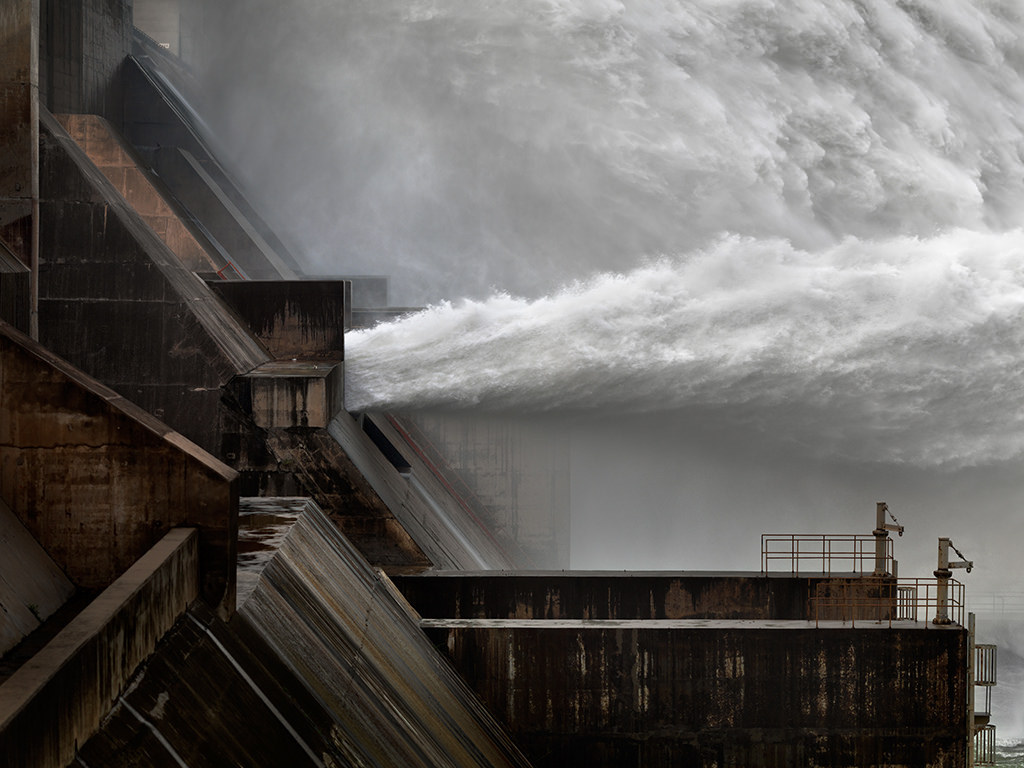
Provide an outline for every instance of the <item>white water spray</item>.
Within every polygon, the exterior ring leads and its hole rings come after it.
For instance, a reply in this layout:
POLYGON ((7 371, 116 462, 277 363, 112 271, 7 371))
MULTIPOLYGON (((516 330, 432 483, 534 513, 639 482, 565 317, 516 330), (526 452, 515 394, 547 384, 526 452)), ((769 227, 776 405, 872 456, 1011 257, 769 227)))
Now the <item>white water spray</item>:
POLYGON ((705 251, 679 259, 663 259, 624 275, 603 275, 533 302, 499 295, 486 301, 439 305, 406 320, 347 337, 349 409, 407 409, 419 407, 479 407, 516 412, 546 410, 634 412, 713 410, 726 420, 785 436, 792 441, 861 460, 966 464, 1016 457, 1024 448, 1021 407, 1024 390, 1024 232, 984 235, 961 230, 927 240, 900 238, 878 243, 852 240, 817 254, 796 250, 784 242, 730 238, 705 251))
MULTIPOLYGON (((936 534, 953 536, 979 564, 970 581, 995 592, 1019 581, 1020 482, 1024 274, 1024 12, 1017 0, 534 0, 466 3, 461 0, 246 0, 247 16, 267 23, 220 37, 206 80, 222 86, 209 113, 212 127, 238 152, 239 170, 282 231, 327 272, 390 274, 395 304, 433 304, 426 312, 346 339, 349 408, 475 407, 515 413, 573 413, 578 435, 574 465, 573 562, 574 567, 750 568, 762 529, 866 530, 876 500, 886 499, 909 528, 899 547, 908 574, 932 569, 936 534)), ((238 29, 236 8, 223 2, 227 30, 238 29)))
POLYGON ((1017 0, 833 0, 631 0, 523 0, 513 3, 409 0, 245 0, 246 17, 266 21, 237 34, 237 9, 223 2, 226 32, 204 77, 219 93, 207 109, 214 129, 228 140, 256 196, 266 193, 269 213, 326 272, 390 274, 396 303, 406 306, 462 296, 485 297, 493 288, 532 298, 600 272, 630 272, 650 257, 711 248, 724 234, 791 241, 795 248, 827 256, 831 247, 851 237, 872 241, 906 235, 925 237, 956 227, 982 232, 1018 227, 1024 200, 1024 70, 1023 21, 1017 0), (275 115, 286 116, 286 137, 275 115))

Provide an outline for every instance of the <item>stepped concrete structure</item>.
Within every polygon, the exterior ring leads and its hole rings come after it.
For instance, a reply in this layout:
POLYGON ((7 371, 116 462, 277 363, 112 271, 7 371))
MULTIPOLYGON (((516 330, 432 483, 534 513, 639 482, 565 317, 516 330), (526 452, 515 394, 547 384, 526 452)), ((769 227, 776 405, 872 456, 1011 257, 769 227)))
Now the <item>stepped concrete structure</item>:
POLYGON ((973 705, 973 686, 994 683, 948 568, 927 579, 896 579, 887 529, 873 532, 882 554, 835 559, 834 541, 822 539, 820 561, 809 567, 797 542, 753 573, 573 573, 568 565, 568 446, 522 424, 433 414, 349 413, 345 407, 345 331, 408 312, 388 305, 386 276, 310 277, 209 147, 189 58, 200 54, 204 5, 194 0, 78 0, 9 0, 0 14, 0 449, 0 764, 15 766, 563 766, 570 765, 827 766, 966 766, 982 763, 992 727, 973 705))

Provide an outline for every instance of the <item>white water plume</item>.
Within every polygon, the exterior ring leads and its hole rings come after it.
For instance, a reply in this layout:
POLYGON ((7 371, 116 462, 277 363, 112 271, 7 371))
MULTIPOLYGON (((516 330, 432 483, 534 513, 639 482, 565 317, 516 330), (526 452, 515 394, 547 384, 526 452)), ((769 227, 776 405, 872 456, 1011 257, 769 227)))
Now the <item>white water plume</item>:
POLYGON ((897 238, 875 243, 852 239, 819 253, 799 250, 782 241, 729 237, 706 250, 675 259, 663 258, 626 274, 603 275, 534 301, 499 295, 485 301, 438 305, 403 321, 347 336, 348 404, 350 410, 473 407, 518 412, 562 410, 627 413, 715 411, 722 418, 822 450, 856 458, 922 464, 968 464, 1015 457, 1024 449, 1022 398, 1024 391, 1024 231, 987 235, 961 230, 928 239, 897 238))
POLYGON ((642 495, 653 535, 633 549, 648 558, 677 520, 687 536, 706 507, 781 519, 802 485, 846 511, 883 497, 951 521, 968 505, 980 520, 1001 521, 1024 502, 1013 472, 1022 450, 1020 376, 1024 171, 1024 19, 1017 0, 530 0, 507 2, 447 0, 226 0, 208 10, 211 27, 223 22, 204 77, 213 90, 208 119, 275 223, 325 273, 390 274, 395 304, 433 303, 423 314, 346 339, 349 408, 475 407, 515 413, 573 413, 581 435, 610 414, 635 414, 629 430, 609 428, 583 445, 573 524, 598 559, 620 509, 642 495), (788 444, 765 474, 763 457, 732 448, 788 444), (762 479, 748 499, 734 494, 736 477, 762 479), (834 462, 808 479, 807 455, 834 462), (634 483, 622 475, 656 466, 634 483), (770 510, 760 500, 785 487, 770 510), (699 435, 716 436, 713 452, 699 435))

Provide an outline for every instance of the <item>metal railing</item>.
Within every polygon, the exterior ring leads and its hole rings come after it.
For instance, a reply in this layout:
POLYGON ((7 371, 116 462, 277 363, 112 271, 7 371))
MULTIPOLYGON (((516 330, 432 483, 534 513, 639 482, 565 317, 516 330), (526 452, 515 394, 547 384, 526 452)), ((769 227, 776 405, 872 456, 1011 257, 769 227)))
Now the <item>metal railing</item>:
POLYGON ((857 622, 879 624, 884 623, 891 627, 896 623, 923 623, 926 628, 931 626, 943 603, 950 623, 962 626, 964 617, 964 584, 953 579, 946 580, 945 588, 946 598, 942 598, 939 578, 909 578, 903 579, 866 577, 862 578, 823 582, 817 585, 818 593, 809 597, 809 616, 818 627, 820 621, 839 621, 856 626, 857 622))
MULTIPOLYGON (((766 574, 771 571, 796 573, 852 574, 865 575, 874 573, 876 539, 875 535, 799 534, 762 534, 761 571, 766 574)), ((893 572, 892 540, 886 538, 885 567, 888 572, 893 572)))
POLYGON ((989 724, 975 730, 973 744, 973 765, 977 766, 996 765, 996 726, 989 724))
POLYGON ((1024 615, 1024 592, 988 593, 973 592, 970 601, 971 611, 979 615, 990 616, 1019 618, 1024 615))
POLYGON ((980 686, 993 686, 997 684, 997 646, 993 644, 975 644, 974 684, 980 686))

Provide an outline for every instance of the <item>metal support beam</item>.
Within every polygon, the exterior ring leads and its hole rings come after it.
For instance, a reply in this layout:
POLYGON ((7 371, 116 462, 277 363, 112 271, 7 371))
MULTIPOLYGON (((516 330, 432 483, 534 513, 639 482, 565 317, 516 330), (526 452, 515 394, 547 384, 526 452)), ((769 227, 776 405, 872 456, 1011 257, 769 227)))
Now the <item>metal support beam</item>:
POLYGON ((886 543, 889 537, 889 531, 895 531, 902 537, 904 529, 902 525, 886 523, 886 515, 889 511, 886 502, 876 502, 876 526, 873 532, 875 539, 875 564, 873 573, 875 577, 890 575, 886 566, 886 543))
POLYGON ((951 538, 941 536, 938 540, 938 568, 933 572, 937 580, 936 590, 937 598, 936 616, 933 620, 934 624, 943 625, 952 623, 948 615, 948 582, 952 574, 951 569, 958 568, 964 568, 969 573, 973 566, 973 562, 964 560, 956 561, 949 561, 949 551, 951 547, 960 554, 953 545, 951 538))

